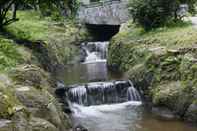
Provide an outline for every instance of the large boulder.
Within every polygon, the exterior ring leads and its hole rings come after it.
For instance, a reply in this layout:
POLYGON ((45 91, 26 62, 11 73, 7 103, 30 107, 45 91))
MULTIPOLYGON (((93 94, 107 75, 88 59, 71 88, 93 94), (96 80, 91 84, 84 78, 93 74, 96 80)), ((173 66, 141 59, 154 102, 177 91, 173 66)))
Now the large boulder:
POLYGON ((192 122, 197 123, 197 103, 194 103, 190 105, 186 113, 185 118, 186 120, 192 122))
POLYGON ((53 131, 66 131, 71 128, 69 119, 67 115, 63 111, 56 99, 52 94, 53 89, 50 83, 50 78, 48 74, 37 66, 29 65, 24 65, 16 68, 12 70, 9 74, 12 80, 6 81, 6 77, 1 77, 4 82, 0 83, 0 130, 5 131, 15 130, 18 131, 42 131, 46 130, 53 131))
POLYGON ((0 130, 3 131, 11 131, 13 128, 12 124, 13 124, 11 120, 3 119, 1 119, 0 122, 0 130))
POLYGON ((32 129, 32 131, 59 131, 54 125, 47 121, 43 119, 39 118, 37 118, 33 117, 30 121, 30 126, 32 129))
POLYGON ((13 79, 16 84, 31 86, 38 88, 42 88, 49 87, 49 81, 47 80, 51 80, 49 78, 49 74, 47 73, 43 70, 37 66, 33 65, 21 65, 15 68, 16 69, 11 70, 9 74, 12 79, 13 79))

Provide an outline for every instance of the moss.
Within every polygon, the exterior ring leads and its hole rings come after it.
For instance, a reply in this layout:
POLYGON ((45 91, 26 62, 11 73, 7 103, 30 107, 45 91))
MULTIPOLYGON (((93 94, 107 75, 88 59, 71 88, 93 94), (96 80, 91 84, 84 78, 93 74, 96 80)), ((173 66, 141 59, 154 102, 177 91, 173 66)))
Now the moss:
POLYGON ((39 89, 48 87, 49 74, 48 74, 45 72, 40 68, 36 66, 32 65, 22 65, 18 66, 19 67, 13 69, 9 72, 9 76, 15 81, 15 85, 16 84, 24 85, 33 86, 39 89))
MULTIPOLYGON (((7 27, 8 34, 4 34, 0 35, 0 57, 1 55, 0 61, 1 63, 1 58, 5 57, 4 62, 2 59, 3 66, 0 62, 0 71, 5 71, 12 80, 8 87, 5 83, 0 86, 0 118, 10 119, 14 123, 13 127, 17 129, 20 125, 22 130, 23 128, 28 129, 29 124, 33 124, 29 120, 33 117, 40 117, 37 119, 44 119, 43 121, 49 122, 60 130, 65 130, 70 127, 68 119, 63 112, 51 92, 53 92, 51 78, 49 74, 44 70, 48 66, 54 66, 53 71, 61 64, 63 65, 67 64, 70 59, 78 52, 76 46, 84 40, 88 38, 88 34, 82 25, 78 25, 75 23, 68 21, 65 23, 54 22, 49 18, 41 18, 37 12, 31 11, 19 11, 17 14, 20 20, 17 22, 12 24, 7 27), (18 112, 18 110, 23 110, 22 112, 18 112), (9 35, 9 38, 6 36, 9 35)), ((1 84, 1 78, 0 83, 1 84)))
POLYGON ((149 32, 145 32, 140 28, 130 23, 122 27, 120 32, 111 40, 109 47, 108 61, 108 65, 111 66, 116 65, 121 71, 126 71, 129 77, 134 83, 137 87, 144 91, 144 94, 149 96, 152 100, 153 104, 157 106, 164 106, 169 108, 182 117, 183 117, 189 107, 197 98, 196 94, 197 80, 197 72, 196 68, 197 52, 196 48, 197 38, 197 29, 194 29, 190 24, 186 24, 182 26, 179 25, 157 29, 149 32))
POLYGON ((0 118, 6 119, 10 119, 12 115, 16 112, 16 108, 20 106, 22 107, 18 100, 17 101, 16 97, 11 89, 8 89, 12 87, 8 87, 1 85, 0 85, 0 108, 1 106, 0 111, 0 118))
MULTIPOLYGON (((15 39, 28 41, 31 43, 27 43, 26 46, 30 47, 32 51, 34 61, 30 60, 32 64, 36 64, 40 63, 46 70, 55 70, 50 68, 55 68, 59 65, 64 65, 68 63, 78 51, 75 45, 77 45, 83 41, 87 39, 88 39, 89 35, 83 25, 77 25, 74 21, 68 20, 65 23, 53 21, 49 18, 45 17, 41 17, 39 13, 35 11, 20 11, 17 13, 17 17, 21 20, 10 25, 6 28, 9 33, 15 39), (47 66, 51 66, 52 67, 47 67, 47 66)), ((22 53, 26 55, 26 52, 22 53)))
POLYGON ((179 96, 179 94, 181 91, 181 86, 180 82, 170 82, 172 83, 167 83, 159 85, 155 88, 152 91, 153 99, 153 103, 156 105, 167 106, 172 107, 175 102, 176 101, 178 96, 179 96))
POLYGON ((197 36, 196 30, 191 26, 176 27, 170 28, 169 27, 163 28, 144 33, 142 30, 134 25, 128 25, 127 24, 128 28, 122 29, 120 33, 113 38, 110 45, 109 55, 108 57, 109 61, 109 65, 116 64, 124 64, 121 59, 117 59, 123 55, 127 57, 128 54, 130 56, 133 52, 129 50, 133 48, 149 50, 156 50, 160 48, 163 48, 167 50, 174 50, 187 48, 191 48, 195 46, 195 42, 197 41, 196 34, 197 36), (124 51, 130 53, 125 54, 124 51), (130 48, 126 50, 123 49, 128 48, 130 48), (120 50, 118 52, 117 48, 118 49, 120 50))

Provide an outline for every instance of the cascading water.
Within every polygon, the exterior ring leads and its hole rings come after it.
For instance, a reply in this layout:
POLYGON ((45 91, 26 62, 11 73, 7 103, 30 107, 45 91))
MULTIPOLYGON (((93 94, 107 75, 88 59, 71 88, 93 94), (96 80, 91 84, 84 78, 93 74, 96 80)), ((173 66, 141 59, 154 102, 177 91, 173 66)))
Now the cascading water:
MULTIPOLYGON (((73 113, 72 114, 73 120, 75 125, 83 125, 91 131, 101 131, 99 130, 106 131, 124 131, 128 129, 128 124, 124 125, 126 124, 124 123, 129 121, 122 119, 126 116, 125 115, 121 116, 121 113, 125 113, 127 114, 128 109, 134 110, 137 106, 141 105, 141 98, 138 92, 133 86, 133 84, 129 81, 114 81, 110 82, 95 82, 89 83, 82 85, 74 85, 69 87, 71 87, 67 93, 67 95, 69 102, 70 107, 73 113), (114 128, 110 126, 115 123, 116 127, 114 128), (107 124, 109 122, 112 124, 107 124), (95 126, 96 122, 98 124, 95 126), (118 121, 121 120, 122 122, 118 121)), ((133 117, 136 117, 137 114, 132 113, 133 117)))
POLYGON ((71 103, 74 103, 86 106, 95 105, 107 104, 120 103, 131 101, 136 101, 140 102, 141 100, 140 96, 138 92, 133 86, 130 82, 124 81, 116 81, 112 82, 99 82, 89 83, 85 85, 81 86, 78 86, 70 89, 68 93, 68 97, 71 103))
POLYGON ((107 68, 106 64, 107 48, 109 42, 88 42, 82 44, 81 47, 83 55, 82 55, 82 63, 78 63, 69 67, 64 74, 67 76, 63 76, 67 85, 72 85, 66 93, 67 95, 69 107, 72 111, 71 115, 72 121, 74 127, 81 125, 89 130, 87 131, 187 131, 196 131, 196 128, 189 127, 181 123, 176 121, 164 122, 158 120, 153 117, 150 112, 145 112, 143 106, 140 106, 142 102, 138 91, 133 86, 132 82, 128 81, 122 81, 122 79, 126 79, 118 72, 111 73, 107 68), (86 84, 73 85, 76 83, 88 83, 86 84))
POLYGON ((90 42, 86 43, 83 43, 82 45, 82 49, 85 51, 86 55, 85 61, 84 63, 86 64, 91 63, 102 62, 106 62, 107 49, 109 42, 90 42))
MULTIPOLYGON (((125 122, 130 122, 127 120, 125 120, 125 115, 120 113, 126 113, 127 115, 128 108, 133 110, 141 104, 141 100, 140 96, 138 92, 130 81, 125 81, 119 80, 115 81, 113 80, 118 78, 109 76, 106 64, 107 52, 109 42, 88 42, 82 44, 81 47, 83 55, 84 56, 82 61, 81 66, 86 68, 84 68, 79 71, 84 71, 82 74, 83 77, 86 76, 87 81, 81 83, 86 83, 88 84, 83 84, 68 86, 70 87, 67 93, 67 95, 69 106, 72 111, 72 115, 71 116, 75 127, 76 125, 82 125, 88 129, 88 131, 113 131, 117 130, 120 131, 124 131, 128 129, 129 124, 125 124, 125 122), (114 130, 111 126, 111 124, 117 125, 114 130), (119 120, 123 122, 121 124, 119 120), (103 82, 96 82, 101 81, 103 82)), ((133 117, 136 117, 136 114, 132 113, 133 117)), ((71 73, 68 77, 72 76, 71 73)))

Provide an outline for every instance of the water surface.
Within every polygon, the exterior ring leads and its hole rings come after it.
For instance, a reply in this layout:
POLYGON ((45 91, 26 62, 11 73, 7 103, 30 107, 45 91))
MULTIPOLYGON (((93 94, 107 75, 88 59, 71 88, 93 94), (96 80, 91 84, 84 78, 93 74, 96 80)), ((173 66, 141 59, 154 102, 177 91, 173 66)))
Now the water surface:
MULTIPOLYGON (((95 105, 90 105, 86 106, 82 104, 71 102, 70 106, 73 112, 71 116, 72 120, 74 126, 81 125, 85 127, 90 131, 197 131, 197 127, 192 126, 180 121, 174 120, 166 121, 160 119, 156 117, 142 105, 142 102, 138 101, 127 101, 120 103, 103 104, 95 105)), ((107 48, 108 42, 98 42, 94 43, 88 43, 82 44, 82 48, 86 55, 84 62, 75 64, 68 66, 66 70, 59 72, 60 78, 64 78, 65 85, 93 82, 103 81, 120 80, 126 79, 122 73, 118 72, 112 72, 107 69, 106 60, 107 48)))

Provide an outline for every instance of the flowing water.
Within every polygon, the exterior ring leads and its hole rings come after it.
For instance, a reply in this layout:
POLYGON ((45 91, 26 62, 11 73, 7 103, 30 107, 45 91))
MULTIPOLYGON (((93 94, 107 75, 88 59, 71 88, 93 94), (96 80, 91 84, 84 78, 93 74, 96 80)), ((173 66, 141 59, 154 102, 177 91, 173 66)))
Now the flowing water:
POLYGON ((123 75, 119 72, 110 72, 107 68, 106 63, 106 59, 108 42, 90 42, 81 44, 81 49, 84 55, 82 62, 69 66, 65 72, 62 72, 66 85, 71 85, 67 95, 72 112, 71 116, 74 127, 75 126, 81 125, 88 129, 88 131, 197 131, 197 128, 179 121, 175 120, 171 120, 169 121, 160 119, 156 117, 143 106, 139 92, 136 89, 133 85, 131 81, 126 80, 123 75))

